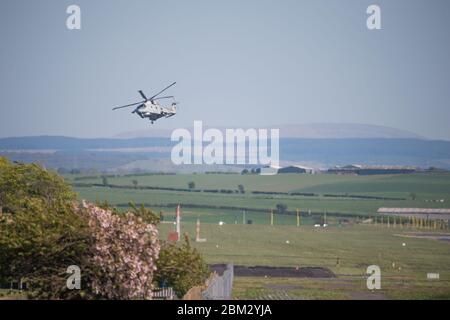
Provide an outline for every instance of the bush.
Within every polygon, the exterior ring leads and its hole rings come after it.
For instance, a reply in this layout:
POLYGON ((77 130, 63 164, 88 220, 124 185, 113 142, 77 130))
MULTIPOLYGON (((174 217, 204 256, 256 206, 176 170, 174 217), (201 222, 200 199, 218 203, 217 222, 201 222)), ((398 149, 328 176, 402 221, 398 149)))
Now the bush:
POLYGON ((157 262, 157 270, 155 274, 155 280, 159 286, 172 286, 178 297, 182 297, 192 287, 204 284, 210 273, 209 267, 204 261, 199 252, 190 245, 189 237, 185 234, 184 241, 180 246, 175 243, 166 242, 162 245, 158 261, 157 262))
POLYGON ((142 221, 151 218, 150 213, 142 208, 135 210, 141 217, 131 213, 121 214, 89 204, 79 207, 75 201, 75 195, 59 176, 36 165, 12 164, 4 158, 0 158, 0 206, 4 209, 0 216, 0 278, 7 281, 24 279, 32 297, 51 299, 96 298, 131 299, 138 298, 151 298, 151 285, 160 247, 155 226, 142 221), (78 265, 81 270, 81 290, 68 290, 66 284, 68 276, 66 272, 69 265, 78 265))

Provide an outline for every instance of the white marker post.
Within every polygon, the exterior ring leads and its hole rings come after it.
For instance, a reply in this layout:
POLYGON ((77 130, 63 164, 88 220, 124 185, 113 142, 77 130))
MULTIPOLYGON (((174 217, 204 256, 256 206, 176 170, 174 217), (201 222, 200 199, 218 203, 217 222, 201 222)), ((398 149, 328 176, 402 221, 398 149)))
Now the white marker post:
POLYGON ((176 241, 180 241, 181 233, 181 221, 180 214, 180 205, 177 205, 176 214, 176 231, 178 235, 178 240, 176 241))

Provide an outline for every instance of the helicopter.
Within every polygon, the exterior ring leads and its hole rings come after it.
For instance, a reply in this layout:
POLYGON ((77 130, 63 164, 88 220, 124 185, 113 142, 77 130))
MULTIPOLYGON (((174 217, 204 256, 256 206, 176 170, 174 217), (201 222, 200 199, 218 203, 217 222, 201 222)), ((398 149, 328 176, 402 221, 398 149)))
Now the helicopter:
POLYGON ((171 87, 177 83, 173 81, 173 83, 166 87, 162 90, 148 99, 141 89, 138 91, 144 100, 142 101, 114 108, 111 110, 115 110, 125 108, 137 105, 137 107, 131 113, 136 113, 142 118, 149 118, 152 124, 157 120, 163 117, 167 118, 171 117, 175 115, 177 111, 177 106, 178 102, 174 101, 169 107, 165 107, 161 106, 156 102, 157 100, 174 98, 174 96, 167 96, 157 97, 162 93, 171 87))

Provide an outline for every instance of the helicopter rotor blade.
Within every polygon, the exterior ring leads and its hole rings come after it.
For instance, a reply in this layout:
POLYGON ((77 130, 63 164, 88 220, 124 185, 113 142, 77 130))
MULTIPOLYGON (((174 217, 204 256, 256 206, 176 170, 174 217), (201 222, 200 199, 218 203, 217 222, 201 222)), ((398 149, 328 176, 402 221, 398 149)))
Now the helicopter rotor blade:
POLYGON ((154 98, 161 94, 161 93, 165 91, 177 83, 175 82, 174 82, 168 86, 156 94, 147 100, 154 100, 154 98))
POLYGON ((162 97, 158 97, 151 100, 156 100, 165 99, 174 98, 174 96, 164 96, 162 97))
POLYGON ((142 97, 145 101, 148 101, 147 97, 145 95, 142 90, 137 91, 139 92, 142 97))
POLYGON ((126 105, 118 107, 113 108, 112 110, 114 110, 124 108, 129 107, 140 104, 144 103, 146 101, 141 101, 143 102, 139 102, 126 105))

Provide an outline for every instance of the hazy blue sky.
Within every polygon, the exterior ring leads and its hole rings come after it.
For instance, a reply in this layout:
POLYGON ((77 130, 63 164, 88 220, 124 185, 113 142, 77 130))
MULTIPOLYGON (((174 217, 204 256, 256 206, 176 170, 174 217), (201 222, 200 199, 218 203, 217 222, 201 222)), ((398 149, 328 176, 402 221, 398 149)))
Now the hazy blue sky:
POLYGON ((137 89, 142 89, 149 95, 174 81, 179 82, 171 91, 181 103, 179 115, 156 122, 157 127, 191 127, 194 120, 203 120, 207 126, 260 126, 284 123, 348 122, 384 125, 412 131, 431 138, 450 139, 450 0, 343 1, 318 0, 266 1, 256 0, 124 1, 99 0, 91 1, 2 1, 0 12, 0 89, 0 137, 46 134, 85 137, 107 137, 123 131, 146 129, 150 123, 130 114, 131 110, 111 111, 111 107, 138 101, 137 89), (66 28, 66 9, 71 3, 81 6, 82 31, 71 31, 66 28), (366 7, 371 4, 381 5, 382 30, 369 31, 366 26, 366 7))

